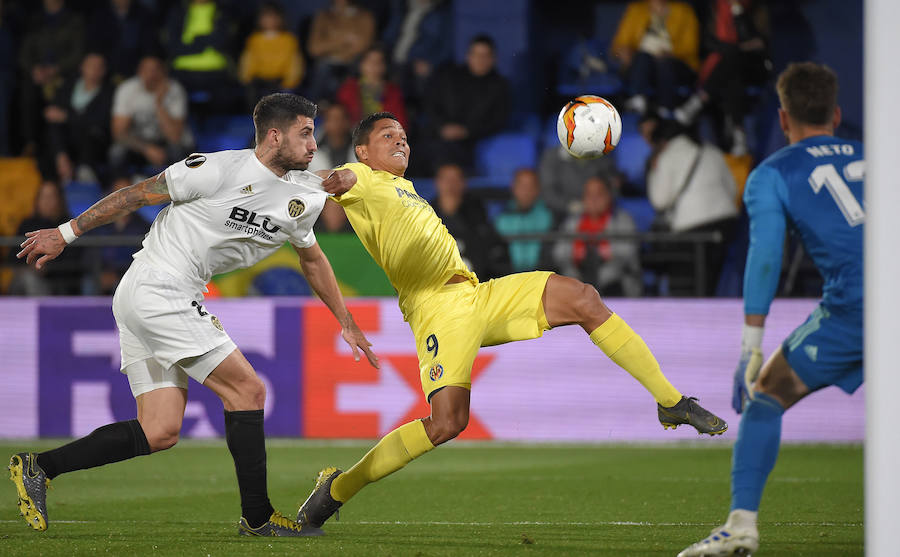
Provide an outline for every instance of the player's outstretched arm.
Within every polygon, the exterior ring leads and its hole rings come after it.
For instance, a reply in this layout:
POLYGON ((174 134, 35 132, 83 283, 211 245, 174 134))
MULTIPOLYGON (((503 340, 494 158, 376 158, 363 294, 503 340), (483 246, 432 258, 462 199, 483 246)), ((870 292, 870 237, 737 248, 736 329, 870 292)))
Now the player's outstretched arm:
POLYGON ((302 269, 307 280, 314 291, 323 301, 335 316, 342 327, 342 337, 350 346, 356 361, 360 360, 360 349, 365 354, 370 364, 375 368, 379 368, 378 358, 371 350, 371 345, 357 325, 345 304, 330 263, 318 244, 314 244, 307 248, 293 247, 299 256, 302 269))
POLYGON ((79 236, 92 229, 111 222, 146 205, 155 205, 169 202, 170 198, 164 172, 158 175, 117 191, 103 198, 76 218, 55 228, 27 232, 25 241, 21 244, 22 250, 17 254, 17 258, 26 258, 27 265, 34 263, 37 269, 41 269, 43 265, 59 256, 65 247, 79 236))
POLYGON ((357 178, 354 172, 349 169, 342 169, 338 170, 322 170, 314 172, 323 179, 322 187, 327 193, 339 196, 350 190, 356 182, 357 178))

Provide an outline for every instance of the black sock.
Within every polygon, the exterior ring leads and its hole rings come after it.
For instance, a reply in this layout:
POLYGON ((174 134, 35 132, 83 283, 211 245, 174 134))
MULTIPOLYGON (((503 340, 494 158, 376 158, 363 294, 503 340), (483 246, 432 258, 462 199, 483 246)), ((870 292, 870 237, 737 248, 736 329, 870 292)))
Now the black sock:
POLYGON ((225 419, 226 442, 234 460, 240 494, 242 514, 252 528, 259 527, 267 521, 274 510, 268 498, 267 488, 265 438, 263 425, 264 413, 262 409, 249 411, 224 411, 225 419))
POLYGON ((138 456, 150 454, 150 448, 142 428, 137 419, 109 424, 98 428, 88 435, 63 446, 37 455, 37 462, 50 480, 62 473, 95 467, 132 458, 138 456))

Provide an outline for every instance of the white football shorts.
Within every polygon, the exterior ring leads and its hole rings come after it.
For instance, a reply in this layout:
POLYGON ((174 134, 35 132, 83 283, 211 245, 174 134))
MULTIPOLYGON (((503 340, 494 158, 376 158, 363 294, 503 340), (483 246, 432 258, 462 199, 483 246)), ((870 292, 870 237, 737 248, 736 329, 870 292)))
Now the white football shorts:
POLYGON ((128 375, 134 397, 159 388, 173 386, 186 389, 189 376, 202 384, 208 376, 236 347, 217 318, 204 308, 202 292, 185 281, 138 260, 134 260, 117 287, 113 300, 112 309, 119 331, 121 355, 121 370, 128 375))

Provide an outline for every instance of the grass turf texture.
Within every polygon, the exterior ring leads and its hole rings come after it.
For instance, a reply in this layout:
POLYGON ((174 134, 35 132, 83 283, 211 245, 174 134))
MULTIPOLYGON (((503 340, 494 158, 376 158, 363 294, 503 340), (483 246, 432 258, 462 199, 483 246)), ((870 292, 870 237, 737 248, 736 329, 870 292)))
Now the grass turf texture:
MULTIPOLYGON (((725 520, 729 505, 730 447, 721 443, 651 447, 611 445, 551 446, 455 444, 427 454, 398 473, 368 487, 343 508, 340 523, 332 519, 325 526, 327 537, 310 539, 246 538, 237 536, 239 505, 233 466, 223 442, 183 442, 171 451, 56 478, 48 494, 49 531, 31 532, 17 512, 14 486, 5 479, 0 506, 0 554, 45 555, 275 555, 443 556, 530 555, 672 556, 725 520)), ((785 446, 762 501, 760 556, 842 556, 863 554, 863 502, 862 449, 858 446, 785 446)), ((317 471, 324 465, 350 466, 371 444, 339 444, 270 440, 268 451, 270 496, 275 507, 291 518, 312 487, 317 471)), ((17 451, 48 449, 58 442, 0 442, 0 456, 6 458, 17 451)))

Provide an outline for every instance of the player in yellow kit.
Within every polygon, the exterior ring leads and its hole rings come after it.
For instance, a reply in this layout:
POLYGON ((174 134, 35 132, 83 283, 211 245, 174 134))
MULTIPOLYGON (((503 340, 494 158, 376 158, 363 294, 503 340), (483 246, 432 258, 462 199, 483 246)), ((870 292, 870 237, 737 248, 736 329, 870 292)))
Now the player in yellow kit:
POLYGON ((700 433, 721 434, 728 428, 724 421, 699 406, 696 399, 685 397, 668 382, 645 343, 622 319, 608 309, 593 286, 571 278, 540 271, 515 274, 481 283, 462 261, 456 242, 426 200, 416 194, 412 183, 404 178, 410 152, 405 131, 392 114, 382 112, 369 116, 358 125, 353 137, 358 163, 348 163, 336 171, 341 180, 356 184, 334 200, 341 204, 363 245, 385 272, 399 295, 399 305, 415 336, 423 390, 433 409, 430 416, 403 425, 388 434, 346 473, 333 467, 320 471, 314 490, 298 512, 298 523, 319 527, 343 504, 367 484, 384 477, 437 446, 459 435, 468 424, 472 366, 479 347, 539 337, 551 327, 578 323, 605 354, 639 381, 657 400, 659 421, 667 428, 689 423, 700 433))

